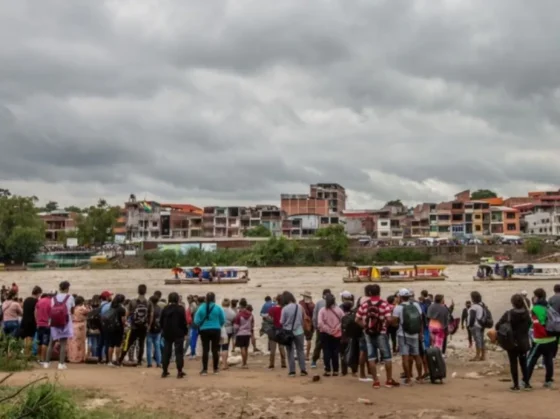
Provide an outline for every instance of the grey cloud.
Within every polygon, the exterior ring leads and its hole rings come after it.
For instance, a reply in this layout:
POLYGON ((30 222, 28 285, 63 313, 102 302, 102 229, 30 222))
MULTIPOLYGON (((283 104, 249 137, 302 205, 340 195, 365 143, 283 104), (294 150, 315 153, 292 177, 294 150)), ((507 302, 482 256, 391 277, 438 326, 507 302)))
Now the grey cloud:
POLYGON ((374 205, 396 197, 412 202, 443 199, 450 191, 481 187, 496 189, 502 194, 519 193, 521 186, 555 184, 560 174, 551 157, 560 151, 560 109, 557 102, 560 82, 560 41, 555 37, 560 7, 554 0, 540 1, 528 9, 522 0, 455 2, 411 2, 406 0, 344 1, 292 0, 276 3, 205 2, 168 0, 153 8, 139 3, 44 0, 40 2, 3 2, 0 11, 0 180, 31 186, 66 182, 79 199, 83 199, 82 185, 95 185, 91 194, 113 196, 137 191, 166 199, 205 202, 277 202, 280 192, 304 192, 308 183, 333 181, 345 185, 360 205, 374 205))

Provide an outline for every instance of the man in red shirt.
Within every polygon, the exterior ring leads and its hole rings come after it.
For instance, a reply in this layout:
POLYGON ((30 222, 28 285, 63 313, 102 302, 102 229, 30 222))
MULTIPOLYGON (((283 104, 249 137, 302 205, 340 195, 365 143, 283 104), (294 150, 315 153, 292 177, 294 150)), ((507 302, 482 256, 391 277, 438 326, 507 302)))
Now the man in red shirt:
POLYGON ((280 293, 276 298, 276 304, 269 309, 268 313, 268 317, 272 320, 273 324, 273 328, 270 332, 268 342, 270 354, 269 368, 270 370, 274 369, 275 361, 275 357, 277 346, 279 349, 281 360, 281 368, 286 368, 286 354, 284 345, 280 345, 270 337, 275 335, 276 330, 282 329, 281 318, 283 303, 282 295, 280 293))
POLYGON ((365 286, 365 294, 368 299, 360 305, 356 315, 356 321, 364 330, 368 351, 368 361, 374 381, 373 386, 374 389, 379 389, 381 386, 377 373, 376 366, 377 354, 379 351, 381 358, 381 362, 385 362, 386 376, 386 380, 385 387, 389 388, 398 387, 399 383, 392 379, 392 357, 387 334, 387 326, 392 313, 390 305, 385 301, 380 298, 381 289, 379 285, 375 284, 365 286))

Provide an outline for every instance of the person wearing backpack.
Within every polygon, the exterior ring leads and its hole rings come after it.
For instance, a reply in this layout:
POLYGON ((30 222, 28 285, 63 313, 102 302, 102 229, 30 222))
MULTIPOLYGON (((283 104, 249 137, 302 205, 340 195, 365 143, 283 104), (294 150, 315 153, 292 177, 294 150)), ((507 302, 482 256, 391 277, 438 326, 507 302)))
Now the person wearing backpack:
POLYGON ((484 361, 486 357, 485 337, 484 330, 492 328, 493 326, 492 316, 487 306, 483 303, 481 294, 477 291, 473 291, 471 294, 472 305, 469 311, 468 322, 468 326, 471 332, 475 345, 476 353, 475 357, 470 360, 471 362, 484 361))
POLYGON ((161 318, 162 308, 158 306, 158 300, 157 296, 153 296, 149 299, 153 307, 153 318, 148 332, 146 344, 147 356, 147 367, 152 368, 152 359, 155 358, 157 368, 160 368, 162 363, 161 340, 161 318))
POLYGON ((412 372, 413 363, 416 364, 417 375, 416 382, 418 383, 422 382, 422 359, 420 355, 420 338, 423 334, 423 317, 422 309, 418 303, 411 301, 412 293, 407 289, 401 289, 398 294, 401 303, 394 308, 391 321, 394 324, 399 326, 397 333, 399 348, 400 353, 402 357, 403 368, 405 376, 405 384, 409 386, 412 382, 412 372))
POLYGON ((102 323, 102 329, 104 336, 104 340, 107 347, 107 358, 108 366, 113 367, 118 366, 118 362, 114 363, 114 357, 118 360, 120 359, 121 349, 126 321, 126 310, 123 305, 125 298, 123 294, 117 294, 111 302, 108 309, 104 312, 102 311, 101 319, 102 323))
POLYGON ((51 338, 47 351, 46 362, 42 365, 45 369, 49 368, 55 342, 59 341, 60 347, 58 370, 67 370, 66 362, 67 340, 73 337, 73 329, 72 316, 75 305, 75 301, 73 296, 69 294, 70 284, 68 281, 64 281, 59 284, 59 291, 51 300, 50 320, 51 338))
POLYGON ((546 292, 541 288, 534 290, 533 305, 531 312, 531 316, 533 328, 533 345, 529 353, 527 361, 528 365, 527 379, 530 380, 535 367, 540 356, 542 356, 545 369, 545 379, 544 388, 551 388, 553 383, 554 363, 553 357, 555 352, 557 339, 555 336, 551 336, 547 330, 547 322, 549 306, 546 297, 546 292))
POLYGON ((124 343, 119 360, 119 365, 123 361, 130 349, 138 342, 138 356, 137 365, 140 366, 143 358, 145 343, 148 332, 153 320, 153 315, 154 311, 152 303, 146 297, 147 289, 146 285, 142 284, 138 286, 138 297, 130 301, 127 308, 127 316, 131 319, 130 324, 131 326, 124 339, 124 343))
POLYGON ((91 359, 96 358, 100 361, 98 350, 99 349, 101 332, 101 309, 100 305, 101 303, 100 296, 96 294, 92 297, 91 304, 91 309, 87 316, 86 325, 86 333, 88 349, 88 355, 87 357, 91 359))
POLYGON ((389 388, 398 387, 399 383, 394 380, 392 376, 392 355, 387 332, 387 327, 391 320, 392 313, 390 305, 385 301, 380 298, 381 290, 379 285, 375 284, 365 286, 365 295, 368 299, 364 299, 359 308, 356 315, 356 322, 362 327, 366 342, 368 357, 368 361, 373 380, 373 388, 377 389, 381 388, 381 384, 377 374, 376 364, 378 353, 380 354, 381 361, 385 363, 386 375, 385 387, 389 388))
POLYGON ((529 334, 530 325, 532 323, 530 315, 525 305, 524 298, 521 294, 515 294, 511 298, 512 309, 506 311, 497 323, 495 328, 498 335, 498 341, 500 345, 507 352, 510 364, 510 369, 513 385, 510 390, 515 391, 520 391, 519 380, 518 363, 521 370, 523 387, 526 391, 532 388, 530 384, 527 365, 527 353, 530 349, 529 334))

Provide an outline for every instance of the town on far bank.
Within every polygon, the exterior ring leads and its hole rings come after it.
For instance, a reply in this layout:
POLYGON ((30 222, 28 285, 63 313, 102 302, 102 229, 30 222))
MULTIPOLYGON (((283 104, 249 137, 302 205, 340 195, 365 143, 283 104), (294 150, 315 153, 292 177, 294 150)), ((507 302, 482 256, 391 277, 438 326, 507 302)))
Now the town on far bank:
POLYGON ((22 197, 0 189, 0 211, 15 218, 1 223, 0 248, 0 269, 8 269, 12 265, 72 267, 85 263, 103 265, 111 261, 125 259, 120 267, 129 267, 140 254, 168 250, 178 253, 177 258, 163 263, 156 257, 142 257, 142 266, 168 268, 172 264, 202 264, 243 262, 251 266, 312 265, 333 262, 351 264, 371 264, 372 259, 383 262, 429 262, 452 263, 473 262, 484 256, 504 253, 504 245, 523 250, 510 251, 512 257, 526 262, 527 254, 554 258, 560 235, 560 191, 528 192, 527 196, 503 198, 489 190, 465 191, 458 193, 452 200, 438 203, 422 203, 409 208, 399 199, 390 201, 380 209, 347 209, 347 191, 338 183, 319 183, 310 186, 309 194, 281 194, 279 205, 231 206, 198 207, 190 203, 162 203, 130 196, 123 206, 110 206, 103 198, 89 208, 68 207, 60 209, 54 200, 39 208, 37 197, 22 197), (287 254, 314 246, 318 241, 337 240, 339 248, 323 245, 323 251, 297 261, 295 256, 266 260, 254 249, 272 240, 280 242, 287 254), (14 207, 25 208, 30 217, 15 217, 14 207), (217 256, 216 251, 235 250, 225 259, 217 256), (188 261, 185 254, 192 254, 188 261))

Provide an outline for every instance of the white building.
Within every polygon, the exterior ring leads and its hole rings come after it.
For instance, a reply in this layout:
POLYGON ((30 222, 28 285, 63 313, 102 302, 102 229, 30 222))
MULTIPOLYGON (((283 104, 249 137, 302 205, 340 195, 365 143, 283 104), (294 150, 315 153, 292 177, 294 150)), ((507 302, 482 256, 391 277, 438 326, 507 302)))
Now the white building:
POLYGON ((553 236, 560 236, 560 212, 555 211, 553 212, 537 212, 525 215, 524 219, 526 223, 526 229, 527 233, 532 235, 553 236))

